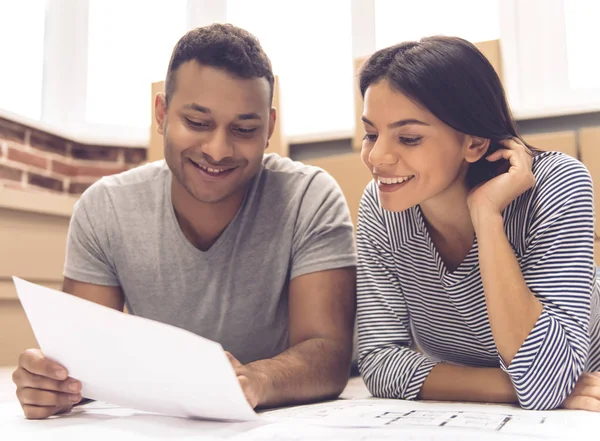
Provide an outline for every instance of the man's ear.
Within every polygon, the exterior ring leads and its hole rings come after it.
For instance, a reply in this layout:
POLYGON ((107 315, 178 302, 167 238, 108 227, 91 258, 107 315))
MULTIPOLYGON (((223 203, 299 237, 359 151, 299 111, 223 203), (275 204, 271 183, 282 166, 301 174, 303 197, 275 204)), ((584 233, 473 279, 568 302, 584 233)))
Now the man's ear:
POLYGON ((470 135, 468 135, 465 140, 466 144, 465 149, 465 160, 470 163, 474 163, 486 155, 490 145, 490 140, 488 139, 470 135))
POLYGON ((157 93, 155 100, 155 118, 157 125, 157 131, 160 135, 164 135, 164 128, 163 128, 166 117, 167 111, 167 107, 166 98, 164 93, 157 93))
POLYGON ((277 112, 275 108, 271 108, 269 118, 268 136, 267 141, 265 148, 265 149, 269 146, 269 141, 274 132, 277 118, 277 112))

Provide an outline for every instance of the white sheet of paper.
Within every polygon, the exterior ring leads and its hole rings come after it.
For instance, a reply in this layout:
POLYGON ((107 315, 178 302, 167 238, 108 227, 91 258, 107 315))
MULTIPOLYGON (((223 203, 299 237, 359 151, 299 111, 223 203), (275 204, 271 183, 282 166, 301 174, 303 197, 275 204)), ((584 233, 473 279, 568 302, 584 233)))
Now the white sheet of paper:
POLYGON ((140 410, 174 416, 224 420, 251 421, 259 418, 246 400, 232 367, 221 345, 179 328, 143 318, 130 315, 54 290, 13 277, 17 292, 41 349, 46 356, 65 366, 70 376, 82 382, 82 395, 88 398, 140 410))
MULTIPOLYGON (((351 428, 364 435, 364 430, 382 435, 396 431, 397 435, 411 433, 414 439, 445 439, 442 437, 463 437, 470 439, 500 437, 504 439, 518 439, 543 438, 553 440, 578 440, 597 439, 597 432, 600 425, 600 414, 592 412, 559 410, 549 411, 527 411, 515 406, 446 402, 425 402, 398 400, 368 399, 366 400, 342 400, 270 411, 262 414, 266 421, 275 422, 274 426, 262 427, 256 430, 252 439, 269 439, 269 434, 280 429, 276 427, 287 424, 305 428, 319 426, 328 426, 327 432, 343 438, 344 432, 351 428)), ((298 430, 286 430, 287 435, 280 440, 304 439, 299 437, 302 432, 298 430)), ((378 439, 375 435, 359 439, 378 439)))

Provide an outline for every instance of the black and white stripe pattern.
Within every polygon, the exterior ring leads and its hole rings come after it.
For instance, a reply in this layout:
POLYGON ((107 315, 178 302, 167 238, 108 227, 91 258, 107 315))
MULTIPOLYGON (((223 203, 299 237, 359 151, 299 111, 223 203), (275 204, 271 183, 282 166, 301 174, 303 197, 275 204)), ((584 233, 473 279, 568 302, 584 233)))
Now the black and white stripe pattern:
POLYGON ((533 170, 536 177, 536 185, 511 203, 503 213, 506 234, 515 252, 527 285, 544 306, 541 316, 510 365, 506 366, 499 355, 491 332, 479 268, 477 238, 466 258, 452 274, 447 271, 428 234, 419 206, 397 213, 381 209, 375 182, 368 185, 361 201, 358 225, 358 312, 359 368, 372 395, 388 398, 415 399, 428 374, 438 361, 478 367, 502 367, 511 378, 522 407, 528 409, 549 409, 558 407, 570 393, 582 371, 600 371, 600 284, 596 279, 593 258, 594 223, 592 182, 587 169, 578 161, 562 153, 548 152, 534 157, 533 170))

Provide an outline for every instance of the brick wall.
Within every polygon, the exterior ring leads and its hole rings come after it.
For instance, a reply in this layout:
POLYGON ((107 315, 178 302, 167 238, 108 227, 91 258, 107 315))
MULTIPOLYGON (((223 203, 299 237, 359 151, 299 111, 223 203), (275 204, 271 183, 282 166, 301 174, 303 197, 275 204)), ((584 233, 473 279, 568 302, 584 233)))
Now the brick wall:
POLYGON ((89 145, 74 142, 0 117, 0 187, 5 186, 30 190, 49 191, 57 193, 80 194, 95 181, 104 176, 122 172, 146 162, 147 148, 89 145))

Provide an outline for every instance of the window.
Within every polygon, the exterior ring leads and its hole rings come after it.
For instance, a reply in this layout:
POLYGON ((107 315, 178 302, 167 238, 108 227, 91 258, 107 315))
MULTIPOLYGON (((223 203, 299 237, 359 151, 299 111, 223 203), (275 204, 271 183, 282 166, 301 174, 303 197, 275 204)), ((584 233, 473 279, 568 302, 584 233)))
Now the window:
POLYGON ((89 0, 88 53, 86 118, 88 123, 146 129, 150 126, 149 104, 150 100, 150 83, 164 79, 173 47, 186 30, 187 0, 89 0))
POLYGON ((502 47, 505 77, 509 79, 508 93, 513 105, 513 110, 517 118, 531 118, 579 113, 600 110, 600 64, 595 55, 600 39, 600 35, 595 18, 600 11, 600 6, 596 0, 503 0, 501 4, 503 20, 502 33, 502 47))
POLYGON ((0 1, 0 57, 4 62, 0 74, 0 108, 32 119, 39 119, 41 115, 44 53, 45 16, 46 4, 45 0, 34 0, 30 1, 0 1))
POLYGON ((600 15, 600 2, 595 1, 565 0, 564 6, 569 86, 573 89, 600 89, 600 58, 596 55, 600 44, 600 29, 597 22, 600 15))
POLYGON ((227 21, 252 33, 259 39, 272 64, 281 86, 281 114, 284 133, 291 138, 322 133, 342 132, 348 134, 353 130, 353 80, 351 4, 346 0, 315 0, 293 1, 269 0, 227 0, 227 21))
POLYGON ((374 0, 375 12, 376 46, 379 49, 410 40, 417 40, 425 36, 442 35, 461 37, 474 43, 478 42, 498 39, 500 34, 499 0, 424 0, 420 1, 408 0, 374 0))

